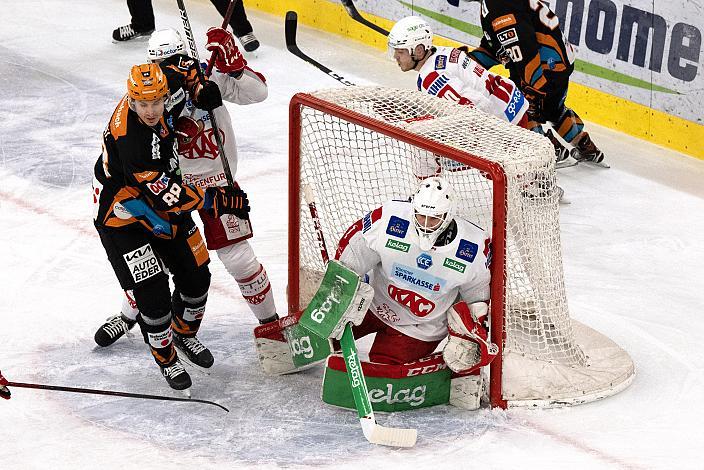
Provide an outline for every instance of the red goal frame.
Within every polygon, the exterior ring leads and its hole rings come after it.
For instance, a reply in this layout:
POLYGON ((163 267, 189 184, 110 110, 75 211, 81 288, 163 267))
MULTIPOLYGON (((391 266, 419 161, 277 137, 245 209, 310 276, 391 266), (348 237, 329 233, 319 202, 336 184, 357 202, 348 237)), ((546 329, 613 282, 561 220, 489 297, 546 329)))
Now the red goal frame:
MULTIPOLYGON (((443 144, 431 141, 378 120, 363 115, 305 93, 298 93, 292 97, 289 107, 289 222, 288 245, 289 256, 288 271, 288 315, 296 315, 300 310, 299 282, 300 254, 300 203, 301 199, 300 182, 300 165, 301 113, 303 107, 311 108, 417 147, 457 161, 486 173, 493 183, 491 237, 492 241, 491 286, 491 339, 499 348, 499 352, 490 365, 490 380, 489 393, 491 407, 507 408, 507 403, 502 394, 502 369, 504 344, 506 335, 504 325, 504 313, 506 282, 506 209, 507 193, 506 174, 499 164, 443 144)), ((339 240, 327 240, 328 244, 336 244, 339 240)))

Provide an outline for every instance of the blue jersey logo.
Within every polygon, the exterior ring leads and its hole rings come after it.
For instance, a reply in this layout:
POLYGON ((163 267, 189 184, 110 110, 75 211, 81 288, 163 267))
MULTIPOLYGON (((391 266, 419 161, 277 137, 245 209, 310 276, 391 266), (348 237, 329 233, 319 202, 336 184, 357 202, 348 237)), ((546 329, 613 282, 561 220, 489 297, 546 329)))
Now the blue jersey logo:
POLYGON ((435 64, 435 68, 436 70, 445 69, 446 67, 446 63, 447 57, 443 55, 439 55, 436 57, 435 64))
POLYGON ((371 217, 371 211, 364 216, 363 221, 363 233, 365 233, 370 229, 372 224, 371 217))
POLYGON ((477 254, 478 250, 478 245, 467 240, 461 238, 455 257, 465 260, 469 262, 473 262, 477 254))
POLYGON ((511 122, 513 121, 523 106, 525 100, 524 96, 520 90, 516 87, 511 97, 509 102, 506 107, 504 113, 508 121, 511 122))
POLYGON ((444 288, 447 281, 443 279, 433 276, 425 272, 417 270, 401 264, 394 263, 391 270, 391 277, 397 279, 406 285, 418 288, 431 293, 439 293, 444 288))
POLYGON ((386 233, 393 236, 400 238, 405 238, 410 224, 410 222, 406 220, 400 218, 396 216, 391 216, 387 228, 386 233))
POLYGON ((428 269, 433 265, 432 258, 428 253, 423 253, 418 256, 416 260, 417 266, 421 269, 426 270, 428 269))

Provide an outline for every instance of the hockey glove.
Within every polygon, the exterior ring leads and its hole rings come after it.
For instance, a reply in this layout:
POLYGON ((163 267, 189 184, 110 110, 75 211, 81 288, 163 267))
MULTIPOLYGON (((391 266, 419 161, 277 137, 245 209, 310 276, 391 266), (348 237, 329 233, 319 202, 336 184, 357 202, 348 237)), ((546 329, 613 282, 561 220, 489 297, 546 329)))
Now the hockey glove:
POLYGON ((9 382, 4 377, 0 371, 0 397, 6 399, 10 399, 11 397, 11 393, 8 387, 7 386, 9 382))
POLYGON ((216 83, 209 80, 207 80, 199 86, 194 102, 195 106, 209 112, 222 105, 223 103, 219 88, 216 83))
POLYGON ((197 121, 187 116, 180 116, 176 122, 175 131, 177 138, 178 153, 181 154, 190 150, 195 142, 194 139, 203 129, 203 125, 202 121, 197 121))
POLYGON ((212 27, 207 32, 207 40, 206 49, 212 52, 217 51, 215 58, 215 66, 221 73, 233 73, 237 74, 242 72, 247 64, 247 62, 239 50, 231 33, 219 27, 212 27))
POLYGON ((488 305, 484 302, 476 302, 469 306, 463 302, 457 302, 448 312, 448 341, 443 350, 443 357, 449 368, 454 372, 461 374, 469 374, 490 363, 498 353, 498 347, 489 341, 487 331, 483 324, 488 317, 488 305))
POLYGON ((540 123, 545 123, 545 119, 543 115, 544 111, 544 101, 546 93, 535 89, 526 85, 522 90, 529 103, 529 108, 527 113, 530 120, 540 123))
POLYGON ((248 220, 250 208, 248 199, 246 193, 238 188, 231 188, 232 187, 212 187, 206 189, 206 202, 203 208, 212 210, 214 217, 218 218, 223 214, 232 214, 241 219, 248 220))

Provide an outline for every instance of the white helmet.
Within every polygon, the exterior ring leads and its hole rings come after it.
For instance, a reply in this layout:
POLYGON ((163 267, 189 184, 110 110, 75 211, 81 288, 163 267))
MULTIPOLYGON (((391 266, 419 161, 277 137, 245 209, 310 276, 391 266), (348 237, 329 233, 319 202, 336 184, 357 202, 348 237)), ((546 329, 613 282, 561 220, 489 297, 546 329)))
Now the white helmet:
POLYGON ((178 31, 172 28, 168 28, 156 31, 152 34, 148 42, 148 60, 151 62, 167 58, 176 54, 186 54, 184 43, 178 31))
POLYGON ((417 16, 408 16, 398 21, 392 28, 388 35, 388 47, 391 49, 407 49, 412 56, 417 45, 423 45, 427 51, 432 45, 433 34, 431 28, 425 20, 417 16))
POLYGON ((419 245, 422 250, 426 251, 431 249, 438 237, 450 224, 454 218, 455 206, 454 193, 448 181, 441 177, 430 177, 423 180, 420 184, 413 198, 414 218, 414 225, 419 238, 419 245), (425 223, 421 223, 415 215, 429 216, 442 220, 432 226, 428 225, 429 220, 425 217, 425 223))

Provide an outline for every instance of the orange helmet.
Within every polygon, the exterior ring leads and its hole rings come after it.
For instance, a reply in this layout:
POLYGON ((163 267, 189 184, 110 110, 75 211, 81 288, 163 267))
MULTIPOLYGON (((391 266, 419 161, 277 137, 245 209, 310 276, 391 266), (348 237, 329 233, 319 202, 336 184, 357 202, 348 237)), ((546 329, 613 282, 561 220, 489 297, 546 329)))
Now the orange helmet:
POLYGON ((136 65, 132 67, 127 83, 128 96, 134 100, 154 100, 166 96, 169 90, 166 78, 158 64, 152 63, 146 64, 136 65))

